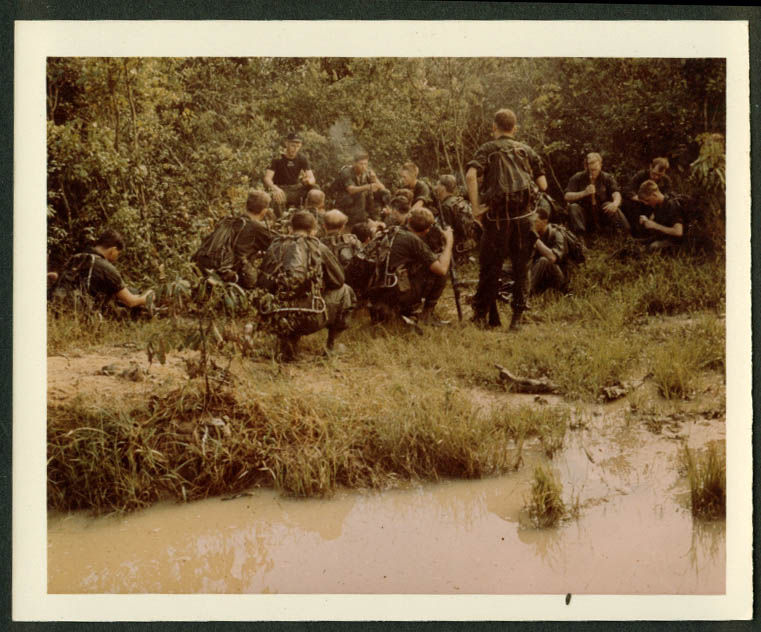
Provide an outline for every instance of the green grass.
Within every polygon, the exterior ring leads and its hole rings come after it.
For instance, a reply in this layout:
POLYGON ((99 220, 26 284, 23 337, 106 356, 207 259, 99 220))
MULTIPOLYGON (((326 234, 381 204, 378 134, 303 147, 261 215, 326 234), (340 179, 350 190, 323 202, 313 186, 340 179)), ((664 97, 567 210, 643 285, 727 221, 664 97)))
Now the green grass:
POLYGON ((703 519, 715 519, 724 518, 726 513, 726 455, 712 443, 702 454, 691 450, 685 445, 683 451, 683 459, 686 466, 688 479, 690 487, 691 507, 693 516, 703 519))
MULTIPOLYGON (((161 498, 191 499, 243 490, 253 485, 269 485, 287 494, 306 496, 329 494, 338 487, 381 488, 407 481, 482 477, 518 468, 525 440, 534 436, 549 459, 562 448, 571 419, 569 405, 505 405, 506 388, 497 378, 496 362, 521 376, 552 379, 565 399, 576 403, 595 402, 604 387, 648 374, 666 400, 688 397, 702 373, 724 371, 724 262, 685 257, 629 259, 604 251, 590 251, 587 265, 576 270, 570 297, 551 292, 532 298, 528 324, 520 332, 484 331, 465 323, 446 328, 428 328, 422 337, 400 324, 372 325, 362 312, 341 339, 348 352, 337 358, 323 357, 324 331, 301 340, 302 360, 285 368, 272 361, 273 336, 255 331, 244 348, 232 340, 250 318, 218 317, 224 343, 210 345, 209 354, 236 358, 238 380, 230 391, 208 390, 201 379, 190 380, 182 390, 155 393, 148 401, 112 401, 107 408, 93 408, 84 398, 48 409, 48 495, 51 508, 89 508, 98 512, 141 508, 161 498), (492 398, 487 406, 477 398, 492 398)), ((143 351, 160 340, 169 349, 182 347, 199 329, 193 318, 112 321, 65 313, 48 319, 48 354, 130 344, 143 351)), ((453 312, 452 298, 447 289, 440 311, 453 312)), ((459 271, 463 279, 478 273, 473 266, 459 271)), ((504 322, 509 322, 511 308, 500 304, 504 322)))
POLYGON ((566 507, 562 499, 563 488, 553 471, 542 466, 537 466, 534 471, 531 492, 525 508, 533 526, 537 528, 549 528, 555 526, 566 514, 566 507))

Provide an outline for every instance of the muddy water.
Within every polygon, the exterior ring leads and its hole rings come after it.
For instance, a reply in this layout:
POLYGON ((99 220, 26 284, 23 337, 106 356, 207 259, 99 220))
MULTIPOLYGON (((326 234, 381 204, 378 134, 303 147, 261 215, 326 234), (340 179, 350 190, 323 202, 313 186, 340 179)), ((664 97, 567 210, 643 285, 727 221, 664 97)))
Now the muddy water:
POLYGON ((719 594, 725 591, 725 524, 694 522, 688 508, 687 483, 679 471, 678 450, 683 440, 696 447, 724 439, 724 420, 694 420, 667 427, 657 434, 627 422, 624 415, 607 409, 604 414, 590 415, 583 427, 569 433, 565 449, 550 462, 564 484, 565 501, 579 500, 579 517, 547 531, 528 528, 522 508, 529 491, 533 465, 546 460, 535 445, 524 452, 524 466, 515 474, 474 482, 452 481, 383 493, 341 493, 329 500, 286 499, 263 489, 233 500, 210 499, 185 505, 163 504, 134 515, 93 519, 79 514, 50 516, 48 528, 48 591, 54 593, 329 593, 719 594))

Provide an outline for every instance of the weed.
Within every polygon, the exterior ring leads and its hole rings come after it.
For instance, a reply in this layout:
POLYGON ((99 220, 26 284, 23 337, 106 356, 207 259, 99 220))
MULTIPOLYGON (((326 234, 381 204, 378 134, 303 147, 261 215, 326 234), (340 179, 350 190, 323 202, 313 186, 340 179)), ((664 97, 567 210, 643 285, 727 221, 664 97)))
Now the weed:
POLYGON ((553 472, 542 466, 537 466, 534 471, 531 495, 526 507, 531 523, 537 528, 548 528, 556 525, 566 515, 566 508, 562 498, 562 486, 553 472))
POLYGON ((715 443, 711 443, 702 455, 691 450, 685 445, 683 449, 683 459, 687 472, 691 495, 691 507, 693 516, 704 519, 716 519, 725 517, 726 505, 726 461, 725 454, 717 448, 715 443))

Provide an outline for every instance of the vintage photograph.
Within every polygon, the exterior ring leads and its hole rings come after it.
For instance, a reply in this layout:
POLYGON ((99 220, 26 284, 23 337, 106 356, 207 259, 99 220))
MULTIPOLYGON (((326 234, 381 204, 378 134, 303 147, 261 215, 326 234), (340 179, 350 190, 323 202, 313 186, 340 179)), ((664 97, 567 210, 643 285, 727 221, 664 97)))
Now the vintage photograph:
POLYGON ((728 115, 728 59, 717 55, 194 55, 49 54, 44 56, 45 242, 45 591, 50 595, 558 595, 702 596, 727 594, 728 351, 728 115))

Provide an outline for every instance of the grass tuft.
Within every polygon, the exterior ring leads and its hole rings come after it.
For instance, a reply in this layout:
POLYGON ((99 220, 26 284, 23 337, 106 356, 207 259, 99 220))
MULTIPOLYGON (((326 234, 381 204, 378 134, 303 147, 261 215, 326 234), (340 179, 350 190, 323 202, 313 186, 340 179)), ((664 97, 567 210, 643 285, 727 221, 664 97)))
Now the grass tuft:
POLYGON ((530 498, 526 506, 531 523, 537 528, 549 528, 554 526, 566 515, 566 508, 562 498, 563 487, 553 472, 542 466, 536 466, 534 473, 530 498))
POLYGON ((691 507, 693 516, 703 519, 719 519, 725 517, 726 509, 726 463, 725 454, 712 442, 702 455, 691 450, 685 445, 683 451, 683 459, 686 466, 691 495, 691 507))

